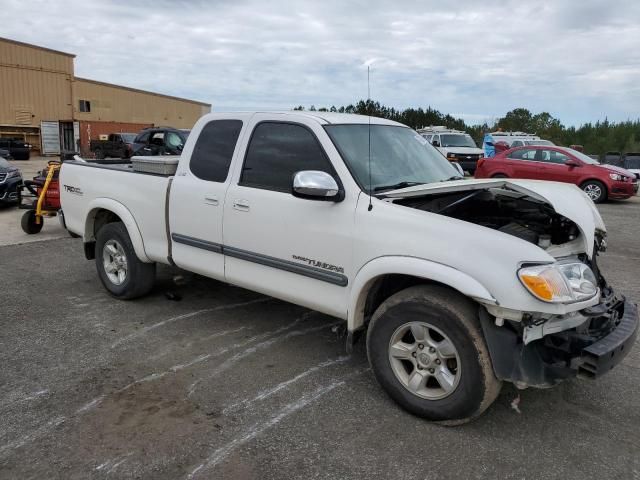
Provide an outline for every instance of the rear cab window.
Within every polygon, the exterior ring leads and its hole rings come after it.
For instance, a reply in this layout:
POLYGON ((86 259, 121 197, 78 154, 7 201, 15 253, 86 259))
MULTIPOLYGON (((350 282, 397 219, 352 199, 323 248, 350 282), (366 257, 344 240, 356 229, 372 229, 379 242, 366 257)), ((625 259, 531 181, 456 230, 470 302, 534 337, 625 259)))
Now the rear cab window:
POLYGON ((222 183, 226 181, 232 159, 243 123, 239 120, 226 119, 211 121, 205 125, 199 135, 190 160, 190 170, 195 176, 203 180, 222 183))

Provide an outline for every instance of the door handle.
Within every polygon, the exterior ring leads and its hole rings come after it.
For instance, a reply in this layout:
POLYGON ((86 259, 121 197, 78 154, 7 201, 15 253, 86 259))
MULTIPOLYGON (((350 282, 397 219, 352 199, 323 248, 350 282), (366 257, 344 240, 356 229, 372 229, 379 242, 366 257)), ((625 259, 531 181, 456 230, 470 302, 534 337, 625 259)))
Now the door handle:
POLYGON ((250 208, 249 203, 247 200, 235 200, 233 204, 233 208, 240 211, 249 211, 250 208))
POLYGON ((219 202, 218 199, 219 198, 215 195, 209 194, 205 194, 204 199, 205 204, 217 206, 219 202))

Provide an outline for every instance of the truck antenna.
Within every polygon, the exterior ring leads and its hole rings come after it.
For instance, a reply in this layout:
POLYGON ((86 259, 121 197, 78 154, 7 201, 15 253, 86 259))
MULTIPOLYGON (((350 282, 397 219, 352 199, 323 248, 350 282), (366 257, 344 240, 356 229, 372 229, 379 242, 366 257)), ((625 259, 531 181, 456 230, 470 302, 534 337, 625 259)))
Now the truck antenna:
MULTIPOLYGON (((371 167, 371 113, 372 112, 368 111, 368 165, 369 187, 369 200, 368 211, 371 211, 373 207, 372 202, 372 190, 371 167)), ((367 65, 367 88, 368 92, 367 99, 367 109, 370 109, 370 70, 370 65, 367 65)))

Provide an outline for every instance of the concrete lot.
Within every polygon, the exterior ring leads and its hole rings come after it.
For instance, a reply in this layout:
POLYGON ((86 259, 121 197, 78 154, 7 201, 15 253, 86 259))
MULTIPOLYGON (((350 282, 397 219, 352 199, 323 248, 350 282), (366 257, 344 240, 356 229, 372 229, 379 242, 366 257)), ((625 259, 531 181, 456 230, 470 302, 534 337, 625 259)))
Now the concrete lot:
MULTIPOLYGON (((506 384, 495 404, 477 422, 454 429, 433 425, 405 413, 386 397, 370 372, 362 343, 351 357, 345 357, 344 340, 337 335, 335 319, 212 280, 186 275, 176 281, 177 271, 162 267, 156 289, 145 299, 128 302, 115 301, 105 293, 96 276, 94 263, 83 259, 81 241, 61 234, 61 239, 0 247, 0 323, 0 478, 81 478, 350 479, 529 478, 533 479, 640 478, 640 345, 618 367, 597 382, 573 380, 547 391, 522 391, 518 412, 510 406, 517 390, 506 384), (167 292, 181 296, 181 302, 167 299, 167 292)), ((636 302, 640 301, 640 223, 640 197, 629 201, 605 204, 600 208, 609 227, 609 249, 600 262, 607 279, 636 302)), ((0 240, 9 243, 2 227, 0 240)))

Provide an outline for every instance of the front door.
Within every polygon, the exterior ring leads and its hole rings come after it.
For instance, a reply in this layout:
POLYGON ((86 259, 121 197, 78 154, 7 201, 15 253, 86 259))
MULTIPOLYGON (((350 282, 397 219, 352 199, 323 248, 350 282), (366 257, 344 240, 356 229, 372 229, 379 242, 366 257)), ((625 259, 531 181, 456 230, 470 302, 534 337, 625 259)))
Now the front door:
POLYGON ((297 123, 269 121, 267 116, 256 114, 252 120, 252 134, 244 136, 248 146, 242 169, 234 173, 234 180, 229 188, 225 205, 224 232, 224 244, 227 281, 335 316, 346 318, 348 295, 347 285, 353 277, 352 264, 352 241, 357 195, 348 193, 341 202, 302 199, 292 195, 292 183, 295 172, 306 170, 317 170, 329 173, 342 185, 337 171, 344 171, 339 155, 326 133, 316 121, 300 116, 297 123))
POLYGON ((181 163, 170 187, 170 224, 172 257, 175 264, 182 268, 220 280, 224 280, 224 259, 222 249, 223 240, 222 227, 225 196, 230 180, 229 170, 244 123, 242 114, 210 121, 193 133, 193 138, 197 138, 196 144, 189 143, 184 153, 185 157, 190 159, 189 164, 181 163))
POLYGON ((544 162, 545 166, 545 175, 544 179, 554 181, 570 183, 576 183, 579 172, 576 172, 574 167, 569 167, 564 163, 571 158, 569 156, 559 151, 551 149, 543 149, 538 151, 540 152, 540 160, 544 162))

